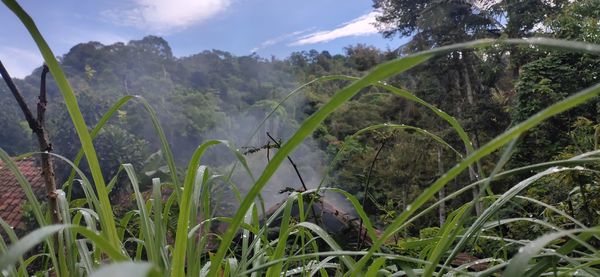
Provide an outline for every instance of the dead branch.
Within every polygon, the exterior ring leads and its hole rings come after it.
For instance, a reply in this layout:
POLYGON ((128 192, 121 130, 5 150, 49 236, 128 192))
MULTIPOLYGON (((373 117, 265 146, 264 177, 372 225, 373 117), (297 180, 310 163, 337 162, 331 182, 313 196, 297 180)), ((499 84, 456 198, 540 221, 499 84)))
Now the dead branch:
POLYGON ((29 126, 37 137, 40 151, 44 153, 41 155, 42 165, 42 176, 44 180, 53 224, 60 224, 62 220, 60 216, 57 198, 56 184, 52 158, 48 153, 52 151, 52 145, 49 141, 48 135, 45 128, 45 114, 47 102, 46 91, 46 76, 48 72, 48 68, 45 64, 42 69, 39 100, 37 104, 37 119, 33 117, 33 114, 27 105, 24 99, 1 61, 0 62, 0 73, 17 102, 23 113, 29 126))
MULTIPOLYGON (((296 164, 293 161, 290 156, 287 156, 288 161, 291 163, 301 183, 303 189, 304 189, 305 192, 307 189, 306 185, 298 169, 296 164)), ((280 143, 269 134, 269 132, 266 132, 267 136, 276 144, 277 148, 279 148, 281 147, 280 143)))
MULTIPOLYGON (((376 153, 373 159, 369 169, 368 173, 364 190, 364 194, 362 203, 362 207, 365 207, 366 203, 367 196, 369 189, 370 181, 375 164, 379 156, 387 141, 388 140, 384 140, 379 148, 376 153)), ((366 232, 361 233, 361 232, 363 225, 363 221, 361 217, 359 226, 358 245, 358 249, 361 249, 365 240, 366 234, 366 232)))
MULTIPOLYGON (((292 165, 301 183, 304 192, 308 190, 306 185, 296 165, 289 155, 287 157, 288 160, 292 165)), ((281 148, 281 146, 280 142, 275 139, 271 136, 269 132, 266 132, 267 136, 272 140, 277 147, 277 148, 281 148)), ((317 214, 311 202, 309 205, 313 215, 315 222, 318 222, 319 218, 318 219, 317 214)))

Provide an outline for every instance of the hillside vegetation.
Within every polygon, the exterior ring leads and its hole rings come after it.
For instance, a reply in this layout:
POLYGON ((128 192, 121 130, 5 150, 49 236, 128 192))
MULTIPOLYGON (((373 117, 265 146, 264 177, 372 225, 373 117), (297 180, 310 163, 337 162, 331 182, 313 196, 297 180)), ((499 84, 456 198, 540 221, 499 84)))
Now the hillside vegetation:
MULTIPOLYGON (((600 188, 598 183, 600 40, 600 4, 596 1, 478 1, 373 1, 382 14, 378 19, 384 37, 411 36, 410 43, 386 52, 364 44, 349 46, 339 55, 314 50, 294 53, 283 59, 236 55, 215 49, 184 57, 174 57, 168 42, 157 36, 109 45, 94 42, 80 43, 56 60, 16 2, 3 1, 22 19, 43 53, 52 77, 48 81, 47 128, 55 157, 62 224, 51 224, 43 199, 29 199, 28 214, 32 230, 18 230, 9 243, 0 245, 0 266, 7 275, 56 272, 59 276, 103 274, 111 270, 160 276, 331 275, 403 276, 476 275, 489 276, 598 275, 600 188), (330 217, 342 221, 345 229, 332 231, 330 217), (82 171, 73 172, 72 160, 82 171)), ((0 86, 0 156, 10 166, 10 156, 37 155, 37 142, 7 86, 0 86)), ((42 67, 15 83, 32 108, 37 103, 42 67)))

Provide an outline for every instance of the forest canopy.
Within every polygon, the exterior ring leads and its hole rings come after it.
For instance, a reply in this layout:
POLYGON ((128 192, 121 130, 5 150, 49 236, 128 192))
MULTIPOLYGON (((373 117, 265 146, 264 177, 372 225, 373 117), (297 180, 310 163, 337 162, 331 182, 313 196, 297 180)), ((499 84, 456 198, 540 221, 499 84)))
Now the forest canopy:
MULTIPOLYGON (((315 269, 322 274, 351 271, 356 267, 386 273, 398 272, 441 275, 454 265, 459 273, 487 270, 494 276, 505 272, 570 274, 582 266, 591 276, 600 272, 595 259, 600 209, 597 153, 600 136, 599 104, 597 96, 570 105, 596 92, 600 73, 600 2, 592 0, 570 1, 412 1, 373 0, 373 7, 378 10, 377 27, 385 38, 410 37, 409 43, 385 51, 366 44, 349 45, 339 54, 314 50, 295 52, 283 59, 261 57, 255 54, 241 56, 215 49, 177 58, 166 40, 157 36, 106 45, 95 41, 77 44, 58 59, 77 100, 89 132, 117 102, 132 96, 132 101, 118 108, 93 141, 100 168, 84 161, 81 168, 84 176, 99 172, 109 182, 110 210, 116 216, 107 220, 103 210, 94 215, 101 229, 115 228, 105 236, 129 259, 148 261, 165 274, 180 270, 199 273, 202 266, 186 262, 186 254, 205 262, 206 271, 244 275, 253 270, 278 277, 280 271, 293 274, 311 270, 310 266, 336 261, 336 265, 315 269), (293 261, 294 253, 317 253, 333 250, 326 259, 293 261), (171 258, 185 265, 185 269, 170 268, 171 258), (482 269, 464 265, 470 262, 486 265, 482 269), (530 256, 523 258, 522 249, 533 249, 530 256), (456 264, 461 254, 472 260, 456 264), (213 256, 228 259, 222 263, 214 261, 213 256), (313 192, 316 187, 336 192, 313 192), (153 241, 151 232, 159 232, 161 236, 153 241), (361 251, 348 256, 340 251, 361 251), (256 201, 243 195, 262 196, 256 201), (272 267, 259 264, 274 260, 272 267), (537 247, 538 239, 549 245, 537 247), (286 243, 273 243, 273 237, 286 243)), ((74 161, 81 148, 81 130, 77 130, 60 82, 48 77, 46 125, 53 152, 74 161)), ((12 157, 37 150, 36 138, 7 86, 0 86, 0 148, 12 157)), ((88 188, 82 179, 74 183, 70 165, 56 159, 56 179, 69 194, 64 203, 71 203, 78 222, 89 219, 98 187, 88 188)), ((36 105, 42 66, 23 79, 13 79, 31 108, 36 105)), ((35 211, 28 212, 31 221, 42 221, 35 211)), ((83 259, 84 254, 76 254, 71 259, 83 259)), ((92 263, 100 264, 99 253, 92 263)), ((73 268, 61 268, 63 274, 73 268)))

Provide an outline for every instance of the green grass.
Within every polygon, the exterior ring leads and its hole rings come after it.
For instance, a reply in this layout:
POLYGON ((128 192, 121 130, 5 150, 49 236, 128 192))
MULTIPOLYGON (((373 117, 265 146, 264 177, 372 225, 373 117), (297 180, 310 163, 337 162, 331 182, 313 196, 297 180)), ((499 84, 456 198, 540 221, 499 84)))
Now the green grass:
MULTIPOLYGON (((561 209, 518 195, 536 180, 559 172, 589 170, 581 167, 600 161, 597 150, 568 160, 543 163, 505 171, 502 166, 510 156, 512 144, 519 136, 549 118, 579 105, 600 94, 600 84, 581 91, 547 108, 503 133, 478 149, 474 149, 468 135, 456 119, 407 91, 382 83, 385 79, 414 67, 435 56, 462 49, 480 48, 502 43, 530 45, 599 54, 600 46, 583 43, 546 39, 510 40, 483 40, 448 46, 410 55, 379 65, 363 77, 327 76, 306 84, 291 92, 282 102, 313 83, 344 79, 350 82, 346 87, 335 93, 327 103, 302 123, 294 135, 285 142, 240 202, 239 208, 232 218, 209 218, 199 221, 198 214, 210 215, 210 189, 222 177, 229 183, 229 176, 214 176, 209 166, 201 163, 202 156, 210 147, 225 147, 235 155, 245 171, 252 175, 242 154, 226 141, 212 140, 201 144, 191 157, 186 174, 180 182, 171 151, 152 107, 143 98, 127 96, 120 100, 107 112, 93 129, 84 122, 74 93, 52 52, 28 15, 14 0, 3 0, 4 4, 18 16, 38 46, 60 90, 82 145, 82 151, 71 165, 74 171, 66 184, 67 189, 77 173, 83 181, 86 196, 85 205, 72 207, 66 196, 61 196, 60 206, 65 220, 62 225, 50 225, 29 185, 5 151, 0 151, 0 157, 15 175, 26 193, 39 228, 20 239, 0 221, 12 240, 10 246, 0 242, 0 270, 8 275, 26 275, 25 266, 36 260, 45 261, 45 273, 54 272, 60 276, 124 274, 130 276, 277 276, 281 274, 376 276, 383 274, 434 276, 449 273, 471 275, 466 266, 453 267, 450 262, 455 255, 482 235, 482 230, 517 221, 525 221, 557 229, 547 223, 523 218, 494 218, 505 205, 514 199, 524 199, 560 213, 561 209), (332 113, 363 89, 371 85, 423 106, 450 125, 465 146, 466 153, 462 153, 438 136, 417 127, 393 124, 373 125, 357 132, 355 137, 380 128, 411 129, 456 152, 457 164, 425 190, 378 235, 368 217, 354 196, 338 189, 326 188, 291 194, 273 216, 263 221, 259 219, 260 208, 256 200, 261 191, 285 159, 332 113), (122 167, 133 187, 137 208, 121 218, 115 218, 108 194, 116 178, 107 184, 104 180, 92 142, 104 125, 124 104, 137 104, 144 106, 160 139, 165 160, 172 175, 169 183, 153 180, 152 196, 146 200, 140 191, 136 173, 131 165, 126 164, 122 167), (437 236, 422 243, 429 251, 421 257, 394 253, 389 239, 441 203, 455 198, 475 187, 487 187, 490 182, 533 170, 538 172, 501 195, 482 195, 482 199, 492 202, 469 227, 464 224, 474 203, 467 203, 450 214, 437 236), (300 208, 300 220, 291 217, 291 210, 297 201, 302 208, 307 196, 326 190, 331 190, 345 195, 355 207, 373 243, 366 251, 348 251, 319 226, 306 220, 307 212, 300 208), (491 176, 462 187, 426 207, 434 198, 435 194, 457 176, 493 152, 502 149, 504 153, 491 176), (219 246, 216 252, 205 256, 204 251, 208 241, 216 239, 205 234, 199 237, 197 231, 207 229, 213 221, 226 221, 230 226, 218 239, 219 246), (281 228, 276 238, 269 239, 267 227, 281 217, 281 228), (91 181, 76 167, 85 155, 92 175, 91 181), (161 188, 169 186, 177 188, 166 203, 162 202, 161 188), (26 253, 39 244, 45 245, 45 252, 30 256, 26 253), (168 233, 172 217, 177 218, 174 234, 168 233), (58 235, 58 245, 53 245, 52 235, 58 235), (179 212, 173 216, 169 213, 175 205, 179 212), (174 244, 168 244, 168 236, 175 236, 174 244)), ((530 241, 517 241, 502 237, 493 237, 506 245, 520 243, 523 248, 513 257, 483 259, 491 265, 483 274, 503 274, 507 276, 534 276, 544 273, 569 274, 584 272, 590 275, 599 275, 600 271, 595 267, 600 262, 595 248, 586 242, 600 231, 597 227, 587 226, 568 216, 564 216, 581 228, 570 230, 557 230, 530 241)))

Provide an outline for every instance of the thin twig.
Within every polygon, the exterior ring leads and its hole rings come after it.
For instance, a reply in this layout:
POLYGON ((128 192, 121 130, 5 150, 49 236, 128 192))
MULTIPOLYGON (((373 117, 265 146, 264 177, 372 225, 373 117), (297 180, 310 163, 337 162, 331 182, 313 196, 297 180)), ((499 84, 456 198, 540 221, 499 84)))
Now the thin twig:
MULTIPOLYGON (((308 190, 306 185, 298 169, 296 164, 293 161, 289 155, 287 157, 288 160, 292 165, 301 183, 304 190, 304 192, 308 190)), ((278 148, 281 148, 281 144, 268 133, 270 132, 266 132, 267 136, 273 141, 278 148)), ((318 219, 317 214, 314 208, 315 207, 311 205, 310 209, 311 209, 315 222, 318 223, 319 217, 318 219)))
POLYGON ((47 102, 46 84, 46 80, 47 74, 49 71, 48 67, 44 64, 41 75, 40 88, 39 100, 37 106, 37 122, 39 127, 44 128, 45 114, 47 102))
POLYGON ((266 154, 267 162, 270 162, 270 148, 271 150, 270 144, 271 143, 267 142, 266 154))
MULTIPOLYGON (((388 140, 384 140, 375 155, 370 166, 366 181, 362 203, 362 207, 364 208, 366 203, 367 195, 370 183, 370 179, 376 162, 378 157, 385 145, 387 141, 388 140)), ((358 232, 358 249, 361 249, 364 241, 365 240, 366 232, 362 232, 363 225, 363 221, 361 217, 358 232)))
MULTIPOLYGON (((293 161, 289 155, 287 157, 288 160, 292 165, 302 185, 302 188, 306 191, 308 190, 306 185, 298 169, 296 164, 293 161)), ((275 143, 278 148, 282 147, 281 146, 280 143, 269 134, 269 132, 266 132, 267 136, 275 143)))
POLYGON ((12 79, 4 66, 0 60, 0 72, 6 84, 9 88, 14 97, 18 103, 18 104, 25 116, 30 128, 35 132, 38 127, 31 111, 28 107, 25 101, 15 85, 12 79))

